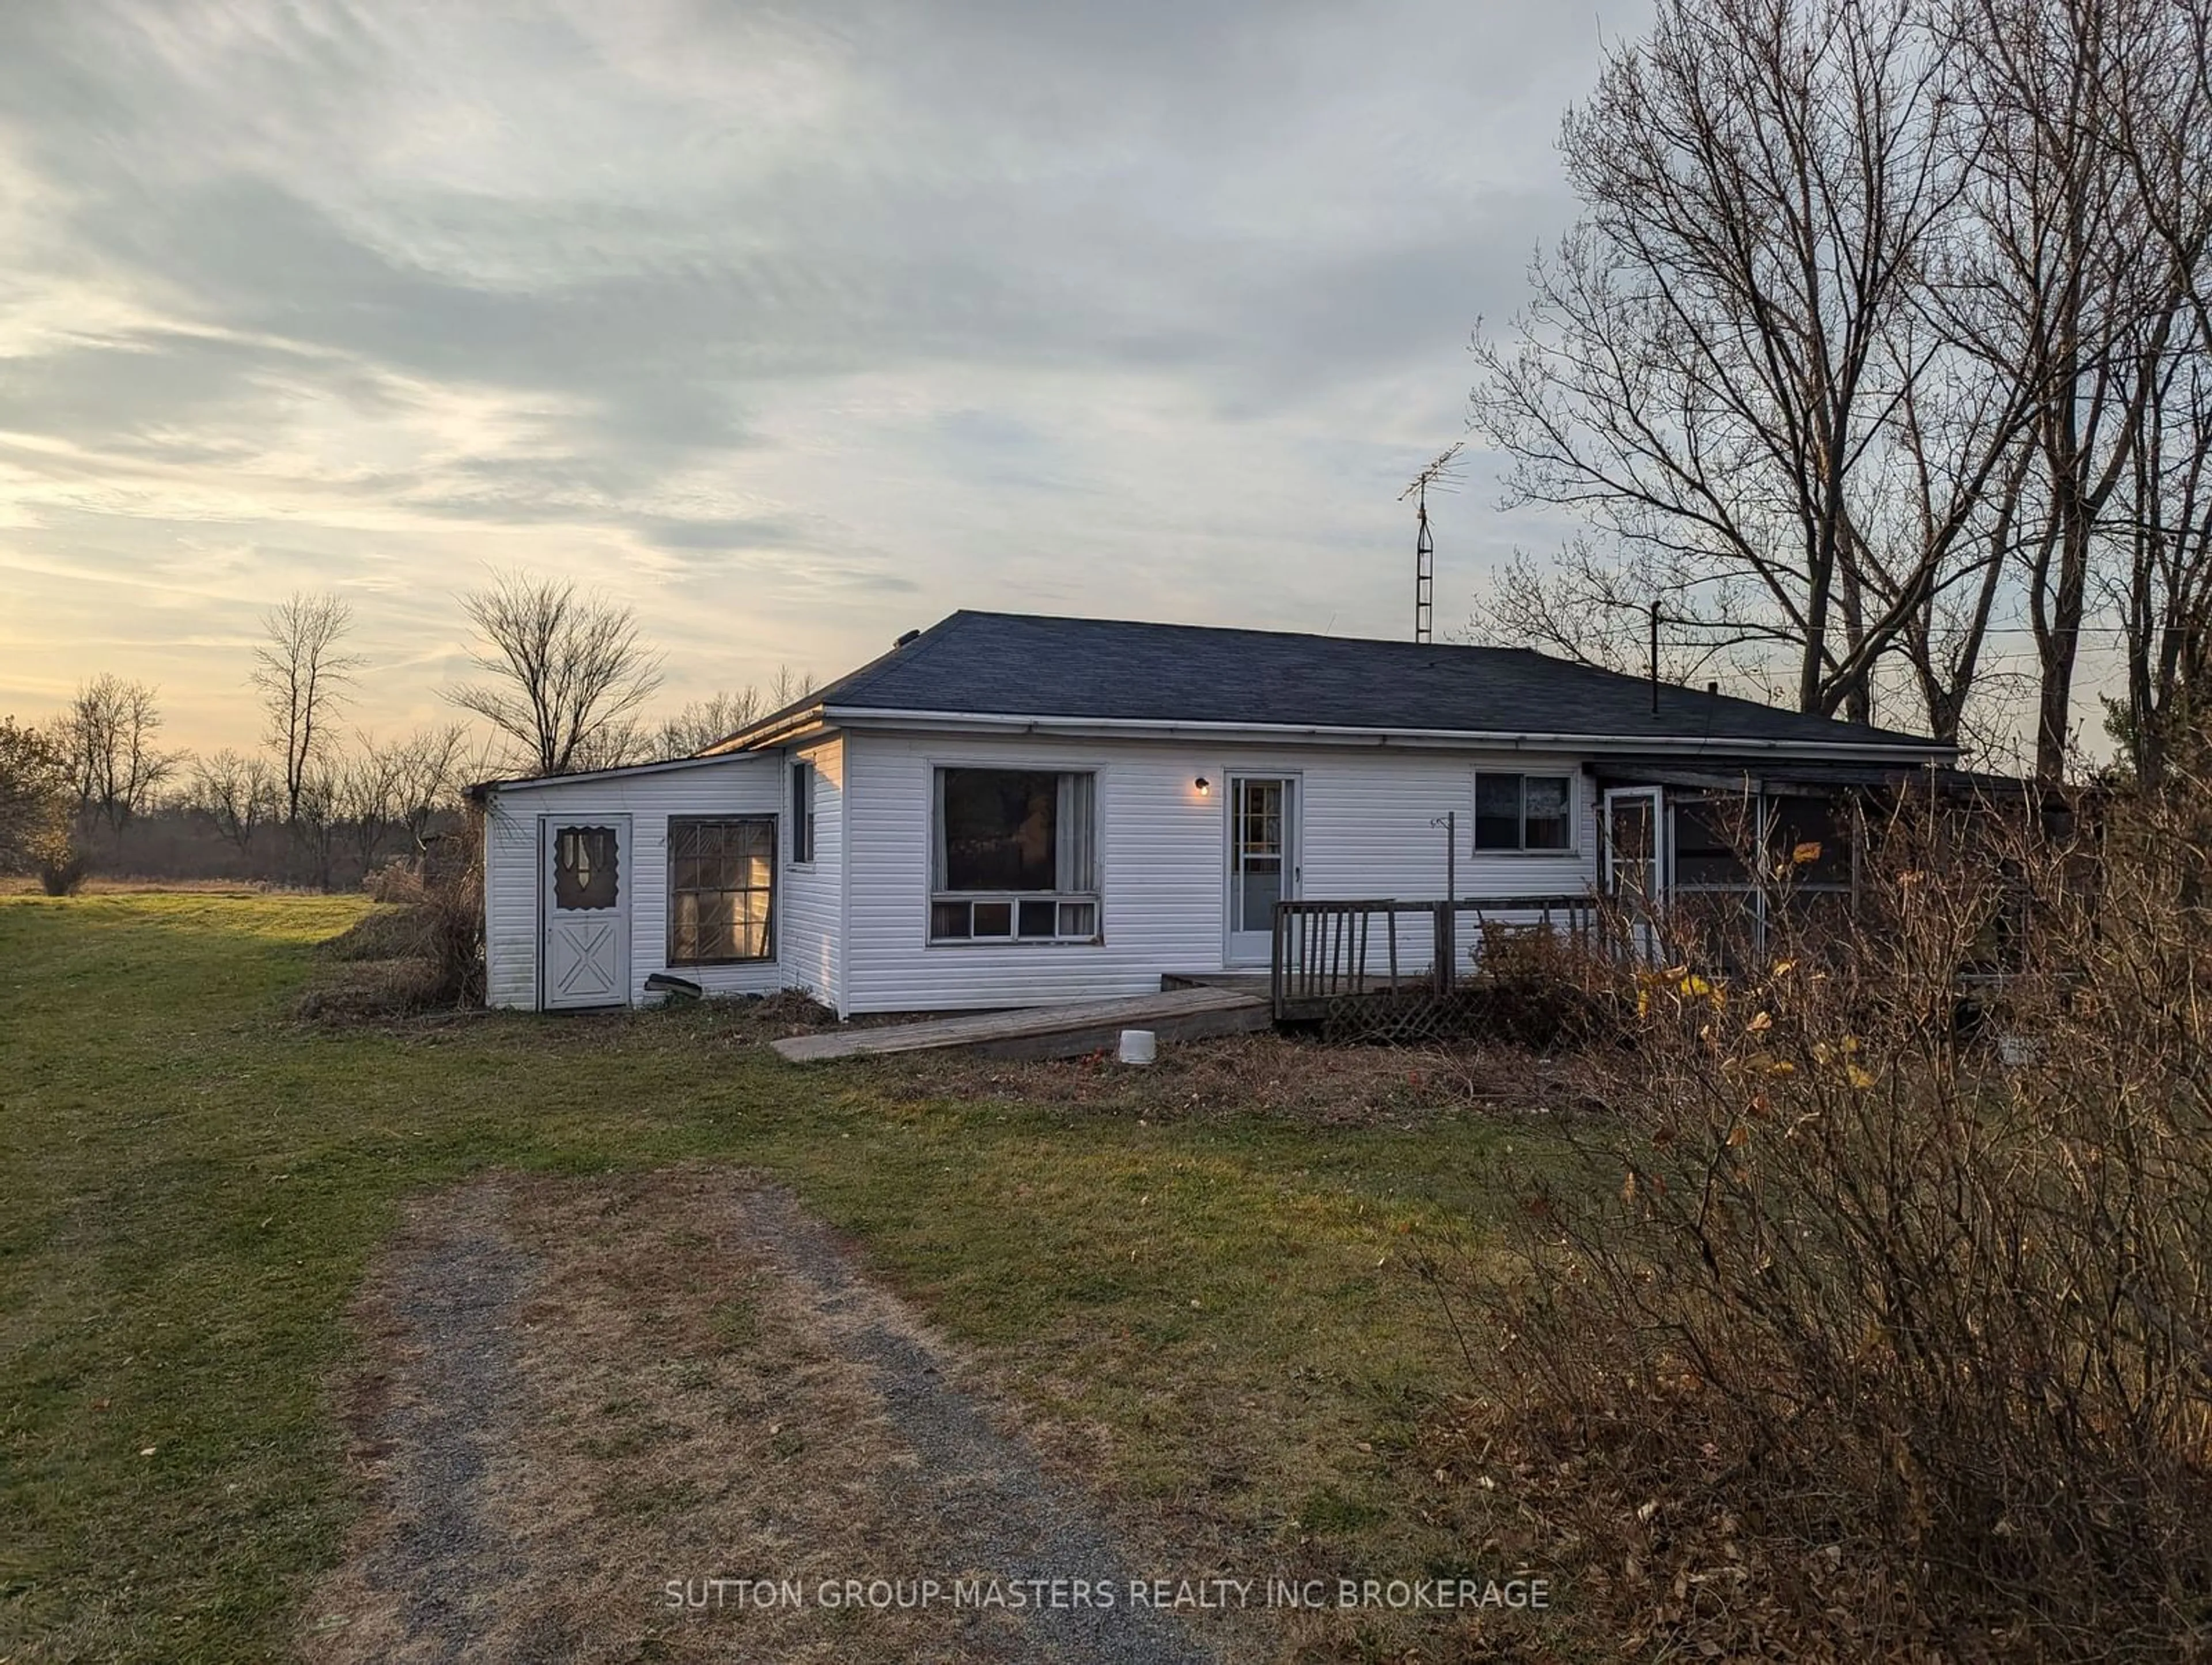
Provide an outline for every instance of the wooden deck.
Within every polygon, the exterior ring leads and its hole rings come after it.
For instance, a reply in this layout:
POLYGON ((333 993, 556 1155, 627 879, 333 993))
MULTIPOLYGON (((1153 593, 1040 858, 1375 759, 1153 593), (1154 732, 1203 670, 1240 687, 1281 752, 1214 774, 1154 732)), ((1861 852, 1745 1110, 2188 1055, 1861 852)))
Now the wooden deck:
POLYGON ((1269 1027, 1273 1018, 1266 998, 1243 990, 1200 987, 1108 1000, 963 1015, 881 1027, 843 1030, 778 1039, 770 1044, 788 1062, 810 1062, 945 1048, 966 1048, 993 1056, 1026 1059, 1074 1056, 1115 1046, 1122 1029, 1151 1029, 1163 1042, 1257 1030, 1269 1027))

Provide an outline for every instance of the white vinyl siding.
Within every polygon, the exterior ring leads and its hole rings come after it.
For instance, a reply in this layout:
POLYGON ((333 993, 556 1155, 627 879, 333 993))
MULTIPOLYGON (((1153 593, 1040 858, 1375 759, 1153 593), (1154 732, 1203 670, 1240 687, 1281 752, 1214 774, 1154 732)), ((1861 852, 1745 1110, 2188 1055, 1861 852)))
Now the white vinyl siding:
MULTIPOLYGON (((775 961, 678 970, 719 994, 799 988, 840 1012, 961 1010, 1061 1002, 1156 991, 1162 973, 1219 971, 1224 962, 1228 781, 1237 773, 1297 778, 1296 894, 1307 897, 1440 898, 1445 887, 1448 812, 1458 816, 1461 896, 1581 894, 1594 879, 1597 817, 1591 783, 1576 759, 1411 748, 1312 748, 1156 741, 848 732, 826 736, 798 752, 814 765, 815 861, 778 864, 775 961), (1086 774, 1091 780, 1099 939, 935 944, 929 941, 933 771, 966 766, 1086 774), (1471 854, 1477 769, 1566 775, 1575 793, 1573 848, 1558 853, 1471 854)), ((486 827, 489 993, 492 1005, 527 1007, 535 1004, 538 934, 538 816, 630 815, 631 999, 644 1002, 643 979, 663 967, 667 948, 666 836, 669 817, 790 814, 790 753, 737 754, 717 764, 496 793, 486 827)), ((1415 969, 1427 953, 1426 932, 1414 921, 1401 940, 1401 966, 1415 969)))
POLYGON ((1589 888, 1595 871, 1594 796, 1577 760, 1407 748, 1312 749, 1157 742, 869 733, 845 737, 849 896, 841 1005, 848 1012, 971 1009, 1060 1002, 1155 991, 1163 972, 1218 972, 1224 965, 1227 780, 1232 773, 1295 775, 1299 781, 1297 894, 1307 897, 1442 897, 1446 884, 1447 812, 1459 817, 1458 892, 1463 896, 1577 895, 1589 888), (933 771, 951 766, 1093 773, 1102 938, 1097 943, 931 943, 929 933, 933 771), (1470 855, 1477 768, 1566 775, 1575 791, 1574 846, 1565 852, 1470 855))
POLYGON ((813 861, 804 866, 787 866, 782 875, 783 890, 777 902, 779 951, 784 970, 784 986, 805 992, 834 1011, 839 1005, 842 945, 846 756, 843 739, 833 736, 796 754, 812 765, 811 793, 814 817, 813 861))
MULTIPOLYGON (((487 1004, 528 1009, 537 1005, 540 881, 538 842, 540 817, 561 818, 625 814, 630 817, 630 848, 623 853, 621 890, 628 912, 630 952, 629 998, 633 1004, 648 1003, 645 978, 669 969, 668 822, 672 817, 780 817, 786 808, 784 760, 781 753, 744 754, 704 767, 623 775, 495 793, 485 825, 487 1004)), ((780 961, 772 960, 672 969, 714 994, 767 994, 784 986, 780 961)))

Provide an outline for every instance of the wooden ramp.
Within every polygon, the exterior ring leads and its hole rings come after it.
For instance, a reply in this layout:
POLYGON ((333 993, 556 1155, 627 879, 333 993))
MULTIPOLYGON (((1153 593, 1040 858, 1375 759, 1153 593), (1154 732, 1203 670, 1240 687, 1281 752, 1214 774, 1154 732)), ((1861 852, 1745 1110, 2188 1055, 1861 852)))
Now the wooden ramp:
POLYGON ((1164 1042, 1251 1031, 1268 1028, 1272 1019, 1267 1001, 1249 993, 1216 987, 1188 987, 1148 995, 1091 1002, 963 1015, 902 1024, 840 1030, 781 1038, 770 1043, 789 1062, 810 1062, 935 1048, 967 1048, 994 1056, 1024 1059, 1074 1056, 1115 1046, 1122 1029, 1151 1029, 1164 1042))

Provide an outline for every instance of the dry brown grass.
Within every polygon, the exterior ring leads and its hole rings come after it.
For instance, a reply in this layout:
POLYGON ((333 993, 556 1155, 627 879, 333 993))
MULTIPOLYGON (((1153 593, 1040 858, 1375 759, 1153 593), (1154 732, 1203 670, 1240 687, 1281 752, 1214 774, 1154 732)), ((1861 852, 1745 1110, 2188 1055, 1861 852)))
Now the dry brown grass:
POLYGON ((481 868, 472 864, 429 878, 398 866, 380 872, 374 908, 349 929, 319 947, 319 969, 295 1004, 298 1016, 327 1024, 377 1024, 422 1012, 480 1009, 483 1001, 485 969, 481 868))
POLYGON ((1061 1106, 1176 1121, 1257 1115, 1319 1127, 1419 1127, 1444 1113, 1472 1111, 1552 1117, 1585 1109, 1592 1104, 1583 1061, 1489 1045, 1406 1047, 1327 1045, 1297 1036, 1271 1032, 1163 1046, 1156 1065, 1124 1066, 1104 1052, 1072 1060, 1012 1062, 961 1053, 908 1054, 870 1066, 893 1098, 951 1097, 1061 1106))
MULTIPOLYGON (((82 896, 166 894, 173 893, 207 896, 256 896, 285 894, 321 894, 304 889, 234 878, 136 878, 125 875, 97 875, 86 877, 75 893, 82 896)), ((0 875, 0 895, 40 895, 41 884, 36 876, 0 875)))
MULTIPOLYGON (((1601 1108, 1587 1059, 1480 1042, 1418 1046, 1326 1044, 1302 1035, 1270 1032, 1164 1044, 1154 1066, 1128 1067, 1105 1051, 1071 1059, 1014 1062, 957 1049, 856 1060, 792 1079, 845 1083, 860 1079, 894 1103, 939 1100, 1054 1107, 1175 1123, 1258 1116, 1316 1127, 1420 1127, 1449 1113, 1560 1119, 1601 1108)), ((696 1017, 710 1044, 730 1048, 763 1047, 773 1040, 839 1028, 836 1017, 804 994, 787 992, 768 997, 707 1001, 696 1017)), ((547 1044, 592 1045, 597 1023, 623 1024, 621 1016, 598 1020, 571 1019, 547 1044)), ((847 1019, 847 1027, 898 1024, 924 1014, 879 1012, 847 1019)))

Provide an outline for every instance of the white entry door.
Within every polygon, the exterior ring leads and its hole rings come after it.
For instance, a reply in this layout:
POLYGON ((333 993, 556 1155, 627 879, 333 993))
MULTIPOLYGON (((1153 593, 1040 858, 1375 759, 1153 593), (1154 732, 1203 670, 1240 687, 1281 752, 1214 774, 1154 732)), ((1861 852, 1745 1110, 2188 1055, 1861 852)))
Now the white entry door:
POLYGON ((1270 961, 1274 902, 1297 896, 1297 781, 1295 777, 1231 775, 1229 781, 1229 827, 1224 964, 1265 965, 1270 961))
POLYGON ((541 868, 544 883, 540 1006, 550 1010, 626 1005, 629 998, 629 912, 632 883, 629 819, 625 816, 541 818, 541 868))
POLYGON ((1667 866, 1666 829, 1661 787, 1608 788, 1603 795, 1605 889, 1615 900, 1630 926, 1632 948, 1639 958, 1652 962, 1661 955, 1663 939, 1662 924, 1667 866))

